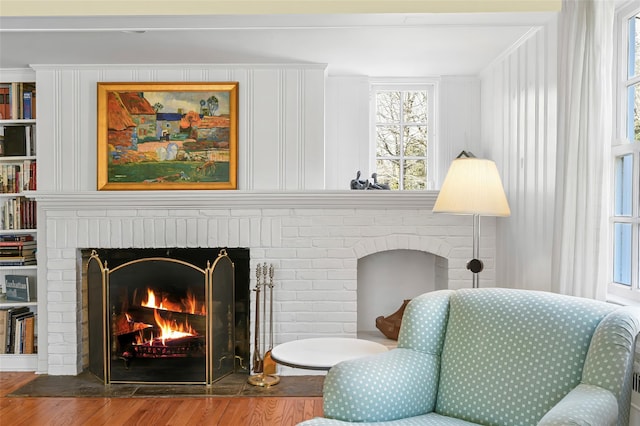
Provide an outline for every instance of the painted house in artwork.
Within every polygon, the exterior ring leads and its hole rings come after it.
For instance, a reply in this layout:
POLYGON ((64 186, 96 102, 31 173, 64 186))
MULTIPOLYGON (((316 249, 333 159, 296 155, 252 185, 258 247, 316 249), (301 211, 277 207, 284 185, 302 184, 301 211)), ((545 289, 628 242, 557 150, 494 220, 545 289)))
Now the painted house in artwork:
POLYGON ((136 128, 136 124, 122 103, 118 93, 114 92, 108 92, 107 108, 108 114, 108 141, 109 145, 116 149, 119 147, 126 148, 130 148, 132 144, 132 137, 133 133, 136 128))
POLYGON ((179 113, 166 113, 158 112, 156 115, 156 120, 157 126, 156 130, 158 139, 162 139, 166 137, 166 134, 170 136, 179 134, 181 132, 180 125, 180 121, 183 115, 179 113))
POLYGON ((116 94, 119 98, 122 105, 129 115, 137 128, 137 137, 138 141, 153 140, 157 140, 157 133, 156 112, 155 110, 141 92, 117 92, 116 94))

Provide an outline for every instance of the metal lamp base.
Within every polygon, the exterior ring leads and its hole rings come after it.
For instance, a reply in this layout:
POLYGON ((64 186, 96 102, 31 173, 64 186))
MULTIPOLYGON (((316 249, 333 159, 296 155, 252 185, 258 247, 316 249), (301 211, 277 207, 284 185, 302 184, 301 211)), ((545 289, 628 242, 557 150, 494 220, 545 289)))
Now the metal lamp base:
POLYGON ((280 381, 280 377, 273 375, 269 375, 262 373, 250 376, 247 380, 248 383, 255 386, 265 387, 269 387, 278 384, 280 381))

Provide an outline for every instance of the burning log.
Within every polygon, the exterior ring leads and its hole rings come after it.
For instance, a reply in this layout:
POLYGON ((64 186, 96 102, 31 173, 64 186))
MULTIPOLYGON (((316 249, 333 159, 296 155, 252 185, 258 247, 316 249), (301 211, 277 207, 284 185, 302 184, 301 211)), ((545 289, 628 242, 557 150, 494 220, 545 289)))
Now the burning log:
POLYGON ((201 357, 205 355, 205 339, 201 336, 190 336, 182 338, 169 339, 164 342, 159 338, 155 338, 151 341, 132 345, 130 349, 134 353, 123 353, 123 357, 160 358, 173 358, 196 357, 201 357))
POLYGON ((147 323, 134 321, 129 315, 125 314, 117 315, 112 323, 113 330, 112 331, 114 336, 119 336, 137 332, 138 331, 153 327, 152 325, 147 323))
POLYGON ((121 347, 126 348, 122 351, 121 358, 127 363, 134 358, 169 358, 200 357, 205 356, 206 348, 206 338, 197 330, 206 330, 206 318, 201 315, 178 312, 173 312, 147 307, 130 308, 126 314, 122 315, 129 324, 121 324, 122 320, 116 322, 114 329, 120 334, 116 335, 121 347), (191 322, 196 322, 198 326, 194 328, 191 322))
POLYGON ((193 314, 180 312, 166 311, 141 306, 139 307, 131 307, 127 313, 129 316, 137 322, 148 324, 156 324, 156 312, 166 321, 171 321, 178 324, 187 323, 196 330, 206 330, 206 317, 199 314, 193 314))

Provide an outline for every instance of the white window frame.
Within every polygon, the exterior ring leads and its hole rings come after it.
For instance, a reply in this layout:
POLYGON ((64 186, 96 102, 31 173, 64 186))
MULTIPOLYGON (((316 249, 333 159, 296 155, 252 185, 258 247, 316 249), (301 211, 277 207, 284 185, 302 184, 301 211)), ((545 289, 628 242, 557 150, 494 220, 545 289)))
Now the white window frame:
MULTIPOLYGON (((425 190, 434 190, 436 186, 437 178, 438 131, 437 133, 438 80, 433 78, 417 79, 395 78, 389 78, 385 79, 370 79, 370 134, 369 169, 373 171, 377 170, 376 155, 376 100, 375 95, 376 91, 392 90, 399 91, 411 91, 426 90, 428 106, 427 123, 427 173, 425 186, 425 190)), ((402 185, 402 179, 400 183, 402 185)))
POLYGON ((611 182, 609 203, 609 249, 608 274, 609 278, 608 293, 608 300, 625 304, 632 303, 640 303, 640 210, 640 142, 630 142, 627 137, 627 88, 640 82, 640 72, 633 78, 628 78, 628 20, 640 13, 640 1, 636 0, 617 11, 615 27, 616 47, 614 54, 615 61, 614 72, 614 93, 616 104, 614 122, 615 133, 612 138, 611 155, 610 161, 611 167, 611 182), (614 223, 632 223, 632 251, 631 282, 630 286, 614 282, 614 223), (617 158, 630 153, 633 157, 632 200, 632 211, 631 216, 615 216, 615 164, 617 158))

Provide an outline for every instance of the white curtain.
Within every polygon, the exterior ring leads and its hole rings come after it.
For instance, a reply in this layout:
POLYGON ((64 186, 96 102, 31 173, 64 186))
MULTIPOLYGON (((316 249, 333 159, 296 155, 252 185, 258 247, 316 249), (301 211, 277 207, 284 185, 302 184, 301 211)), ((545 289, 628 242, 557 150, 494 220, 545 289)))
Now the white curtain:
POLYGON ((554 237, 552 271, 552 290, 561 293, 604 300, 606 294, 607 272, 607 221, 608 208, 610 143, 612 135, 613 107, 612 93, 613 37, 615 8, 614 0, 563 0, 559 23, 558 41, 558 114, 557 181, 554 220, 554 237))

